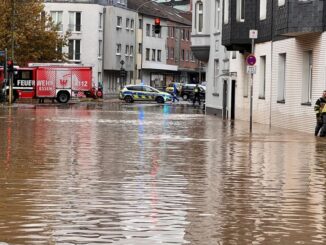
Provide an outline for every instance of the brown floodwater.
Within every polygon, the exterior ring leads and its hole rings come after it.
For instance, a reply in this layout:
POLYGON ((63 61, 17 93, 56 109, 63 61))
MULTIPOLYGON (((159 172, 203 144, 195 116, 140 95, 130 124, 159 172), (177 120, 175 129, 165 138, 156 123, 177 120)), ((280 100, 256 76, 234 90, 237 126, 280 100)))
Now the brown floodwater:
POLYGON ((174 105, 101 103, 95 104, 55 105, 37 105, 19 104, 12 107, 0 107, 0 245, 77 244, 155 245, 182 244, 202 245, 251 244, 326 244, 325 218, 326 164, 326 140, 309 134, 254 124, 253 133, 249 134, 249 123, 242 121, 233 122, 202 114, 201 110, 184 105, 174 105))

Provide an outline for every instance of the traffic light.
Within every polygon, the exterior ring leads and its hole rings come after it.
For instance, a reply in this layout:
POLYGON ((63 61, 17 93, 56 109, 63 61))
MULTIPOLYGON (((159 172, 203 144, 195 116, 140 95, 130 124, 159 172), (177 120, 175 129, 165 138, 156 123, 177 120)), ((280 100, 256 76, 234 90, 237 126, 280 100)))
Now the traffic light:
POLYGON ((159 34, 161 29, 160 20, 160 18, 155 18, 155 25, 154 32, 157 34, 159 34))
POLYGON ((13 72, 14 70, 14 64, 13 60, 7 60, 7 71, 9 72, 13 72))

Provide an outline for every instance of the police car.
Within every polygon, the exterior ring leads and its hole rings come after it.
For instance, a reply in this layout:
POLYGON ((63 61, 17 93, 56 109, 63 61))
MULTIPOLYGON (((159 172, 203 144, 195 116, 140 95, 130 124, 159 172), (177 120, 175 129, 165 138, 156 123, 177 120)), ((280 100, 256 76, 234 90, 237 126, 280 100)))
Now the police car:
POLYGON ((128 85, 123 88, 120 92, 119 97, 121 100, 125 100, 128 103, 132 103, 135 101, 155 101, 158 103, 165 103, 166 101, 170 101, 172 100, 172 96, 168 93, 164 92, 162 92, 154 88, 147 85, 143 85, 139 84, 137 85, 128 85))

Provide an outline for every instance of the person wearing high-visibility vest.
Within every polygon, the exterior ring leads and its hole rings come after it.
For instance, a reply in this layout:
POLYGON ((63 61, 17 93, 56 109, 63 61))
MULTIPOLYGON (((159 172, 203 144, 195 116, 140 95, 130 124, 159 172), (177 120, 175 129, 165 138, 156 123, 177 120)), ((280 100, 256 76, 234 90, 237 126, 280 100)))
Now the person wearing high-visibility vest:
POLYGON ((200 96, 200 89, 198 85, 197 83, 193 90, 193 105, 194 107, 197 100, 198 100, 199 106, 201 105, 200 96))
POLYGON ((325 107, 326 101, 326 90, 324 90, 323 93, 322 97, 318 98, 315 104, 314 109, 316 115, 316 119, 315 136, 318 136, 318 132, 320 137, 325 137, 326 135, 326 105, 325 107))

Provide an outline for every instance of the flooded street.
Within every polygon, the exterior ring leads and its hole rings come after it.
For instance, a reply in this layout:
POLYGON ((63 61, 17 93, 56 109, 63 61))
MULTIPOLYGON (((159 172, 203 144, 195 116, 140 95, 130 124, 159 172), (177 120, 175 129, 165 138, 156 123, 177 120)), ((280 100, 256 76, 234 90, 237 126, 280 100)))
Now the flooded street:
POLYGON ((326 161, 325 156, 326 140, 303 133, 253 124, 253 133, 249 135, 249 123, 242 121, 231 122, 212 116, 203 115, 200 109, 194 109, 186 105, 173 105, 104 103, 100 104, 61 105, 16 105, 12 108, 0 107, 0 244, 19 245, 58 244, 62 245, 79 244, 153 245, 184 244, 198 245, 249 244, 326 244, 326 204, 325 191, 326 161))

